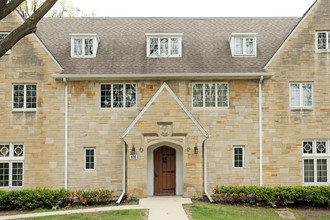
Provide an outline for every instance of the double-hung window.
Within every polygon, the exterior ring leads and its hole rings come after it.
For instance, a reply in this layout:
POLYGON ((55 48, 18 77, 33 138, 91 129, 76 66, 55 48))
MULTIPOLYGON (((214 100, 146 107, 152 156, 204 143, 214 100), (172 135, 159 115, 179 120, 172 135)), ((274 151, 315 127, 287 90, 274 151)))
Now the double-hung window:
POLYGON ((80 58, 91 58, 96 57, 97 50, 99 41, 98 35, 96 34, 70 34, 71 36, 71 57, 80 58))
POLYGON ((330 52, 330 31, 319 31, 321 32, 316 32, 316 50, 320 52, 326 51, 324 52, 330 52))
POLYGON ((84 148, 84 169, 87 170, 95 170, 95 161, 96 157, 95 156, 95 152, 96 148, 84 148))
POLYGON ((244 168, 244 146, 233 146, 233 167, 236 168, 244 168))
POLYGON ((292 82, 294 83, 290 83, 290 107, 312 107, 313 105, 313 83, 307 82, 299 83, 301 82, 292 82))
POLYGON ((147 38, 147 57, 181 57, 182 55, 182 34, 146 34, 147 38))
MULTIPOLYGON (((1 42, 4 38, 5 40, 5 36, 6 37, 10 34, 7 32, 0 32, 0 40, 1 42)), ((8 54, 12 53, 11 52, 11 50, 9 50, 5 53, 8 54)))
POLYGON ((330 183, 329 176, 329 165, 330 161, 329 144, 329 140, 303 140, 302 146, 303 164, 303 183, 306 185, 322 185, 330 183))
POLYGON ((192 99, 193 107, 228 107, 229 98, 229 94, 228 83, 196 83, 192 85, 192 99))
POLYGON ((101 93, 100 98, 101 104, 101 108, 132 108, 136 107, 136 84, 101 84, 101 93))
POLYGON ((256 39, 257 34, 255 33, 232 33, 230 38, 230 42, 231 52, 233 57, 245 56, 249 57, 250 56, 254 57, 257 56, 257 37, 256 39))
POLYGON ((37 106, 37 85, 35 84, 13 84, 13 93, 12 97, 13 99, 12 106, 13 110, 29 110, 33 111, 36 110, 37 106))
POLYGON ((22 187, 23 185, 24 162, 24 144, 20 143, 0 143, 0 187, 22 187))

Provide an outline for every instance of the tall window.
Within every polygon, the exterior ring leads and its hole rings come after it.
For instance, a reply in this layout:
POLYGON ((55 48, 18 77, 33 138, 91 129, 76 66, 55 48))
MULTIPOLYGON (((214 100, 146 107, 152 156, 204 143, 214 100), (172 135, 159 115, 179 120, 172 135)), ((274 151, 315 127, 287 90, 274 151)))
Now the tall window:
POLYGON ((330 51, 330 31, 324 31, 320 32, 317 32, 316 35, 316 40, 317 50, 320 51, 330 51))
POLYGON ((136 84, 101 84, 101 108, 129 108, 136 107, 136 84))
POLYGON ((13 84, 13 104, 12 106, 14 110, 35 110, 37 107, 37 85, 33 84, 13 84))
POLYGON ((312 107, 313 105, 313 83, 300 83, 296 82, 294 83, 290 83, 290 106, 293 107, 312 107))
POLYGON ((244 168, 244 146, 234 146, 233 149, 233 167, 236 168, 244 168))
POLYGON ((84 152, 85 164, 84 169, 87 170, 95 170, 95 148, 84 148, 84 152))
POLYGON ((228 107, 229 92, 228 89, 228 83, 195 83, 197 84, 193 84, 192 92, 193 98, 193 107, 228 107))
POLYGON ((24 144, 20 143, 0 143, 0 187, 22 187, 23 185, 24 161, 24 144))
POLYGON ((181 54, 182 49, 181 44, 182 46, 182 38, 178 36, 171 36, 173 35, 167 36, 159 36, 159 34, 155 34, 151 35, 147 34, 148 35, 147 40, 147 56, 150 57, 181 57, 182 52, 181 54))
POLYGON ((309 185, 320 185, 330 183, 328 170, 330 161, 329 144, 329 140, 304 140, 302 144, 303 166, 303 172, 304 176, 303 180, 304 184, 309 185))

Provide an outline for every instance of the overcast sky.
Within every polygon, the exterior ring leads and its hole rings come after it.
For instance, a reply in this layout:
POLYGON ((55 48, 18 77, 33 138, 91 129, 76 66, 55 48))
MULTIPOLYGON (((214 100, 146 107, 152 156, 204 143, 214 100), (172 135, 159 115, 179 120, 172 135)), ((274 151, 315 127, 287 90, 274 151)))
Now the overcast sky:
POLYGON ((97 16, 100 17, 262 17, 295 16, 302 16, 315 1, 316 0, 71 0, 73 4, 87 13, 89 13, 95 10, 97 16))

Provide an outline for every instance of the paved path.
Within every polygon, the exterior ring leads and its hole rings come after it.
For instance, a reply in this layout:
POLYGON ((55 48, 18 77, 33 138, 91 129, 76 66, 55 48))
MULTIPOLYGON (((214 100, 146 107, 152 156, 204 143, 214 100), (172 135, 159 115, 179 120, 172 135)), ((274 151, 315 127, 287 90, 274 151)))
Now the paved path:
POLYGON ((143 199, 140 199, 139 205, 128 205, 112 206, 96 208, 80 209, 59 211, 36 213, 25 214, 5 216, 0 216, 0 220, 28 218, 48 216, 59 215, 63 215, 79 213, 102 212, 116 210, 149 209, 149 220, 160 220, 164 219, 177 220, 189 220, 183 208, 182 204, 192 204, 191 200, 188 198, 184 198, 177 196, 163 196, 161 197, 151 197, 143 199))

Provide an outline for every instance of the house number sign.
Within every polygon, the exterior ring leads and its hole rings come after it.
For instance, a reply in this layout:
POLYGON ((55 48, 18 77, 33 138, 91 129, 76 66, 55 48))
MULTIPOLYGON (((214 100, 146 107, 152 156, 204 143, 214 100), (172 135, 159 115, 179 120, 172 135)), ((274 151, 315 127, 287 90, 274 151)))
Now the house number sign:
POLYGON ((134 155, 130 155, 130 159, 132 160, 136 160, 137 159, 137 155, 135 153, 134 155))

